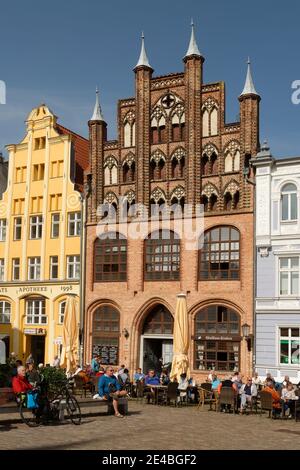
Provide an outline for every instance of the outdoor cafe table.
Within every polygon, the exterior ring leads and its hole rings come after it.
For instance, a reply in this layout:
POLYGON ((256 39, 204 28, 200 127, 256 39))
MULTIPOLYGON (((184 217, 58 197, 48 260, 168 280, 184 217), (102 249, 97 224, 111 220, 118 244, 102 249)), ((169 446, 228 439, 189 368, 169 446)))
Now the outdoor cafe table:
POLYGON ((158 401, 159 391, 162 391, 167 390, 168 386, 166 385, 145 385, 145 389, 153 389, 154 393, 154 403, 157 404, 158 404, 158 401))

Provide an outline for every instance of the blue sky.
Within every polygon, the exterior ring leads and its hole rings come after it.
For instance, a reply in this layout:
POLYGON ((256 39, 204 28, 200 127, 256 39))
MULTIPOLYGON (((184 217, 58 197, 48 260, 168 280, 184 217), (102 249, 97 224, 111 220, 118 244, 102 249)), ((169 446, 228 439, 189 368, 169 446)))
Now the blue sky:
POLYGON ((7 105, 0 105, 0 151, 6 144, 19 142, 24 134, 24 120, 31 108, 45 101, 58 117, 60 123, 83 135, 87 136, 87 121, 91 115, 94 104, 94 91, 97 84, 100 88, 102 109, 108 125, 109 138, 115 138, 117 99, 134 96, 134 74, 132 70, 139 56, 141 29, 145 32, 147 53, 155 76, 183 70, 182 58, 187 50, 190 33, 190 17, 194 18, 198 46, 205 57, 204 70, 204 83, 222 80, 226 83, 227 122, 236 120, 239 110, 238 96, 242 90, 245 78, 247 55, 251 57, 253 77, 256 88, 261 96, 261 141, 267 138, 274 156, 289 156, 300 155, 300 105, 293 105, 291 101, 291 83, 295 80, 300 80, 300 1, 275 2, 270 0, 236 0, 207 2, 202 0, 150 0, 112 0, 108 1, 92 0, 54 0, 47 2, 36 0, 2 0, 0 8, 0 80, 5 80, 7 87, 7 105))

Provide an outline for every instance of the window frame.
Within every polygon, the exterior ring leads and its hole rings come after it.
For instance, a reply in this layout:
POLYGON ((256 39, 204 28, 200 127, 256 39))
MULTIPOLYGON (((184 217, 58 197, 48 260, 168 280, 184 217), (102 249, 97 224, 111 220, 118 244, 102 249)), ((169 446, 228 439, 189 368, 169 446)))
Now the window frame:
POLYGON ((26 299, 26 310, 25 324, 28 325, 47 325, 48 323, 48 317, 46 311, 46 299, 37 297, 35 298, 30 298, 26 299), (32 313, 29 314, 29 305, 32 304, 32 313), (35 312, 36 305, 37 303, 38 309, 37 307, 38 312, 37 314, 33 313, 35 312), (28 321, 30 317, 32 317, 32 321, 28 321), (34 320, 38 317, 38 321, 34 320))
POLYGON ((198 251, 198 281, 204 282, 207 281, 240 281, 241 269, 241 233, 235 226, 229 225, 219 225, 208 228, 204 233, 203 246, 198 251), (222 239, 222 229, 229 229, 229 237, 222 239), (215 230, 219 230, 219 237, 215 240, 212 239, 212 232, 215 230), (230 268, 231 263, 238 263, 238 268, 230 268), (221 269, 221 264, 228 264, 228 269, 221 269), (238 239, 232 238, 232 234, 235 231, 238 235, 238 239), (222 277, 222 272, 228 272, 228 277, 222 277), (210 249, 215 245, 218 246, 219 250, 214 250, 210 249), (211 269, 213 264, 218 265, 218 269, 211 269), (232 257, 232 253, 238 253, 238 258, 232 257), (205 243, 205 238, 209 233, 209 241, 205 243), (203 264, 207 264, 209 268, 202 269, 203 264), (238 244, 238 249, 234 248, 234 244, 238 244), (224 245, 228 245, 228 249, 224 249, 224 245), (231 274, 237 273, 236 278, 231 274), (214 256, 215 258, 215 263, 212 263, 214 256), (206 277, 202 275, 206 272, 206 277), (204 258, 207 253, 208 257, 204 258), (225 257, 227 253, 228 258, 225 257))
POLYGON ((127 240, 123 235, 116 231, 116 238, 107 237, 103 238, 97 238, 94 243, 93 283, 108 282, 127 282, 128 261, 127 240), (112 266, 117 266, 118 268, 115 272, 112 266), (118 250, 114 251, 113 248, 117 246, 118 250), (125 265, 125 269, 121 268, 125 265))
POLYGON ((55 280, 59 279, 59 259, 58 255, 51 255, 49 261, 49 279, 51 280, 55 280), (57 275, 55 278, 53 275, 53 268, 56 268, 57 270, 57 275), (56 258, 56 262, 53 262, 54 258, 56 258))
POLYGON ((43 229, 43 215, 41 214, 36 214, 38 215, 34 215, 30 216, 29 231, 29 239, 32 240, 38 240, 42 239, 43 229))
POLYGON ((177 233, 171 230, 165 230, 171 235, 170 238, 166 239, 161 238, 162 234, 164 230, 155 230, 149 234, 147 238, 144 241, 144 280, 148 282, 161 281, 180 281, 181 271, 181 260, 182 252, 181 241, 177 233), (159 232, 159 238, 151 238, 152 234, 156 233, 159 232), (155 252, 155 248, 157 248, 161 247, 161 252, 155 252), (146 261, 148 256, 152 257, 151 262, 146 261), (156 271, 155 266, 160 266, 163 268, 156 271), (178 256, 177 263, 172 257, 178 256), (151 271, 147 270, 147 266, 152 266, 151 271), (178 268, 175 270, 171 269, 177 264, 178 268), (155 261, 157 257, 161 258, 161 261, 155 261), (172 268, 165 270, 164 267, 166 266, 172 268), (169 256, 170 258, 168 262, 164 262, 169 256), (170 252, 166 248, 170 245, 170 252), (156 276, 149 274, 151 273, 156 273, 156 276), (174 247, 178 247, 177 251, 174 247))
POLYGON ((1 282, 4 281, 5 277, 5 258, 0 258, 0 280, 1 282))
POLYGON ((4 242, 6 241, 7 229, 7 219, 3 218, 4 219, 0 219, 0 242, 4 242))
POLYGON ((241 365, 242 342, 241 331, 241 315, 235 310, 222 304, 212 304, 205 307, 201 308, 195 313, 193 321, 194 334, 193 339, 194 354, 193 363, 194 370, 203 371, 208 371, 213 370, 222 373, 227 372, 232 372, 239 369, 241 365), (218 358, 218 353, 227 353, 226 362, 218 358), (208 357, 207 353, 215 353, 214 359, 208 357), (226 363, 226 369, 219 367, 219 363, 226 363), (215 319, 211 320, 212 309, 214 309, 215 319), (215 347, 210 348, 208 343, 215 343, 215 347), (230 326, 236 325, 238 329, 230 329, 230 326), (199 331, 198 325, 203 325, 202 331, 199 331), (226 331, 219 325, 227 325, 226 331), (208 362, 213 363, 212 367, 208 368, 208 362), (203 320, 201 321, 197 318, 202 315, 203 320), (234 364, 234 367, 230 369, 229 364, 234 364), (234 359, 230 359, 230 354, 233 354, 234 359), (202 361, 204 367, 199 367, 202 361), (221 321, 218 320, 219 314, 221 317, 221 321), (223 320, 225 314, 227 320, 223 320), (211 325, 215 325, 213 331, 211 325), (226 347, 223 346, 226 342, 226 347))
POLYGON ((281 298, 290 298, 299 297, 300 293, 300 256, 298 255, 294 255, 290 254, 289 256, 285 255, 286 256, 278 256, 278 296, 281 298), (286 294, 281 293, 281 274, 283 273, 287 273, 288 275, 288 293, 286 294), (297 272, 298 274, 298 278, 297 293, 291 293, 292 287, 292 273, 294 273, 297 272), (293 269, 291 266, 292 262, 291 263, 292 258, 294 258, 298 260, 298 267, 293 269), (283 267, 282 269, 281 264, 281 260, 282 260, 284 259, 288 260, 288 266, 287 268, 283 267))
POLYGON ((286 182, 282 187, 280 193, 280 219, 281 223, 296 223, 298 220, 298 190, 297 185, 293 182, 286 182), (287 206, 288 216, 285 220, 283 217, 283 200, 284 196, 286 196, 288 201, 287 206), (294 196, 296 200, 296 218, 291 218, 292 196, 294 196), (295 186, 295 190, 291 191, 284 191, 284 188, 289 185, 295 186))
POLYGON ((298 369, 300 365, 300 356, 299 358, 299 362, 297 363, 292 363, 291 358, 291 343, 293 339, 298 341, 299 347, 300 349, 300 328, 299 324, 297 325, 287 325, 289 326, 282 325, 278 325, 277 329, 278 331, 278 339, 277 343, 278 347, 277 346, 278 356, 278 367, 289 367, 296 368, 298 369), (281 362, 281 343, 282 339, 284 341, 288 341, 288 363, 281 362), (297 336, 291 336, 291 330, 294 329, 298 329, 299 331, 299 335, 297 336), (281 329, 288 329, 288 336, 284 335, 281 335, 281 329))
POLYGON ((80 255, 67 255, 66 266, 67 279, 70 280, 79 280, 80 278, 81 265, 80 260, 80 255), (69 277, 69 268, 72 267, 72 277, 69 277), (78 274, 78 277, 76 277, 76 273, 77 275, 78 274), (73 258, 72 262, 71 259, 71 258, 73 258), (78 269, 78 273, 77 273, 77 269, 78 269), (77 260, 78 258, 78 262, 77 260))
POLYGON ((19 281, 20 279, 20 258, 12 258, 12 280, 15 281, 19 281), (18 269, 19 274, 17 278, 15 275, 15 269, 18 269), (16 264, 16 262, 18 259, 18 264, 16 264))
POLYGON ((0 324, 11 324, 11 303, 4 299, 0 299, 0 324), (9 307, 9 313, 5 313, 6 308, 7 304, 9 307), (5 320, 5 316, 7 316, 8 314, 8 320, 10 321, 3 321, 5 320))
POLYGON ((60 230, 60 213, 54 213, 52 214, 51 215, 51 239, 55 239, 59 238, 60 230), (54 235, 54 229, 55 225, 57 227, 58 233, 57 235, 54 235), (58 216, 58 220, 56 221, 53 219, 57 216, 58 216))
POLYGON ((37 256, 39 257, 28 257, 28 263, 27 276, 28 280, 33 281, 39 281, 41 278, 41 257, 37 256), (30 271, 33 267, 34 277, 31 277, 30 275, 30 271), (34 264, 30 261, 34 260, 35 261, 34 264))
POLYGON ((22 217, 20 216, 16 216, 18 217, 14 217, 14 230, 13 237, 14 241, 20 241, 22 238, 22 217), (20 230, 20 235, 18 238, 17 235, 17 230, 20 230), (18 220, 20 221, 18 224, 18 220))
POLYGON ((67 301, 66 299, 59 301, 58 316, 58 323, 59 325, 63 325, 64 321, 65 310, 67 301))
POLYGON ((76 237, 81 235, 81 212, 79 211, 75 211, 73 212, 69 212, 68 215, 68 237, 76 237), (71 233, 71 228, 73 225, 73 232, 75 233, 71 233), (72 221, 71 218, 74 217, 74 218, 72 221))

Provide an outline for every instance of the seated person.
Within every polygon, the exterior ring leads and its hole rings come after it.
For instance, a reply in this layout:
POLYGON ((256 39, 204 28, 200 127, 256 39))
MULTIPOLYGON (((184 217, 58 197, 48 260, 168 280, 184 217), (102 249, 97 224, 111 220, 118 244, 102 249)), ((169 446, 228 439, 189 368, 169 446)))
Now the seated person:
POLYGON ((211 385, 212 383, 211 390, 213 391, 217 391, 218 389, 219 384, 220 386, 221 381, 218 379, 217 374, 213 374, 212 376, 212 380, 211 385))
POLYGON ((267 381, 266 385, 263 389, 263 391, 265 391, 271 394, 272 395, 273 403, 273 409, 274 413, 278 414, 280 412, 281 408, 280 397, 279 393, 275 390, 275 385, 273 380, 268 380, 270 381, 267 381))
POLYGON ((252 378, 252 383, 256 385, 257 389, 261 384, 262 383, 260 378, 259 377, 258 372, 255 372, 253 377, 252 378))
POLYGON ((145 385, 160 385, 160 380, 158 376, 155 373, 154 369, 150 369, 148 372, 148 374, 145 378, 145 385))
POLYGON ((104 367, 100 366, 99 369, 100 370, 96 373, 96 377, 100 377, 105 374, 105 370, 104 367))
POLYGON ((39 372, 35 369, 34 364, 35 363, 29 363, 27 367, 28 367, 26 373, 26 377, 29 383, 34 387, 35 387, 40 383, 41 379, 39 372))
POLYGON ((14 376, 12 380, 12 385, 13 391, 15 394, 24 393, 28 392, 28 391, 33 389, 33 387, 29 382, 26 377, 26 374, 25 367, 21 365, 17 367, 17 376, 14 376))
POLYGON ((187 392, 189 385, 189 380, 187 379, 187 375, 186 373, 182 373, 180 376, 180 379, 178 383, 178 389, 179 395, 177 398, 179 399, 176 401, 180 402, 181 400, 182 399, 187 397, 187 392))
POLYGON ((91 368, 93 373, 95 374, 99 371, 100 365, 100 357, 99 355, 95 355, 92 360, 91 363, 91 368))
POLYGON ((107 366, 106 370, 104 375, 100 377, 98 384, 98 389, 99 397, 105 400, 112 401, 116 417, 123 417, 123 415, 119 413, 118 406, 118 399, 127 395, 126 390, 122 391, 118 379, 114 375, 114 370, 111 366, 107 366))
POLYGON ((293 384, 289 381, 284 388, 282 390, 281 398, 284 402, 284 415, 288 409, 289 410, 288 417, 288 418, 292 418, 292 416, 295 410, 295 401, 299 399, 299 398, 300 397, 296 396, 293 384))
MULTIPOLYGON (((155 373, 154 369, 150 369, 148 372, 148 374, 145 378, 145 385, 147 386, 156 385, 154 386, 160 385, 160 380, 158 376, 155 373)), ((148 405, 150 402, 151 397, 153 402, 153 400, 155 395, 155 393, 154 389, 150 387, 150 392, 147 393, 147 399, 148 405)))
POLYGON ((160 376, 160 384, 163 385, 167 385, 170 381, 168 374, 168 371, 165 369, 163 369, 160 376))
MULTIPOLYGON (((238 388, 236 382, 233 382, 231 376, 229 376, 226 378, 218 385, 217 390, 218 395, 220 395, 222 387, 223 388, 232 388, 234 391, 236 397, 238 394, 238 388)), ((226 409, 229 410, 230 410, 231 406, 232 405, 222 405, 222 409, 225 413, 226 409)))
POLYGON ((252 398, 257 396, 257 388, 250 377, 248 377, 246 384, 242 385, 239 391, 241 398, 240 408, 240 412, 242 413, 247 403, 251 404, 252 400, 252 398))
POLYGON ((136 385, 136 383, 145 379, 145 375, 142 373, 142 369, 140 368, 138 368, 135 373, 133 377, 134 382, 136 385))
POLYGON ((129 381, 130 383, 129 374, 129 370, 126 368, 125 367, 121 373, 118 373, 118 378, 121 385, 121 386, 125 386, 129 381))

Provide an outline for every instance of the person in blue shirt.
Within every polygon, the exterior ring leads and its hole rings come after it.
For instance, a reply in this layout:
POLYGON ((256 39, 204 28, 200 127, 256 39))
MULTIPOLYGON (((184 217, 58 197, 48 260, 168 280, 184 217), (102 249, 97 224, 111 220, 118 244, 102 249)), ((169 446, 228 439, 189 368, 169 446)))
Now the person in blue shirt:
MULTIPOLYGON (((145 378, 145 385, 148 386, 154 385, 155 386, 160 385, 160 380, 158 376, 156 374, 155 376, 155 371, 152 369, 148 371, 148 375, 145 378)), ((150 402, 151 397, 153 403, 155 396, 155 392, 153 388, 151 386, 150 388, 150 392, 147 393, 147 396, 146 394, 148 405, 150 402)))
POLYGON ((211 387, 212 391, 217 391, 218 389, 218 387, 221 382, 218 378, 216 374, 213 374, 212 377, 212 381, 211 385, 212 385, 211 387))
POLYGON ((91 364, 91 368, 94 374, 98 373, 99 372, 100 364, 100 356, 96 356, 92 359, 91 364))
POLYGON ((145 375, 142 373, 142 369, 140 368, 138 368, 135 373, 133 379, 134 379, 134 383, 141 381, 145 379, 145 375))
POLYGON ((98 385, 98 389, 99 397, 105 400, 112 401, 116 417, 123 417, 123 415, 119 413, 118 406, 118 399, 123 396, 128 395, 126 390, 121 391, 121 386, 118 380, 114 374, 114 370, 110 365, 106 369, 105 373, 99 380, 98 385))

